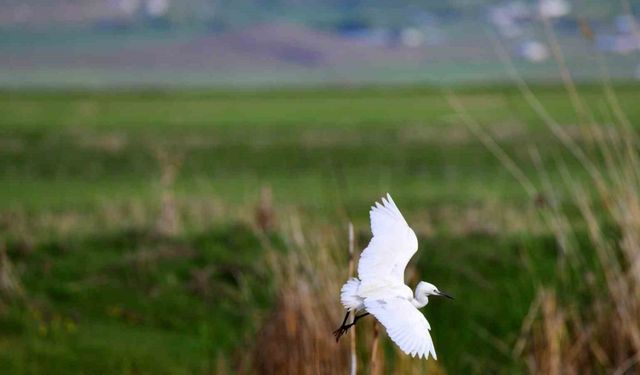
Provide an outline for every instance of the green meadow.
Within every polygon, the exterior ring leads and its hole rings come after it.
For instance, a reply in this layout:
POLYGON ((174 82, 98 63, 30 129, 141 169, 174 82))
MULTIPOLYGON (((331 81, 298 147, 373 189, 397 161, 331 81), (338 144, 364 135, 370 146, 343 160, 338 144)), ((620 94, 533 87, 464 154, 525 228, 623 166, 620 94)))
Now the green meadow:
MULTIPOLYGON (((514 349, 539 285, 555 283, 560 250, 552 232, 540 218, 540 207, 548 204, 546 196, 532 196, 462 119, 448 99, 455 96, 465 111, 538 188, 550 183, 569 220, 578 213, 570 205, 567 177, 586 182, 586 171, 515 87, 506 86, 438 88, 422 87, 302 90, 74 92, 40 91, 0 92, 0 337, 0 372, 15 374, 220 374, 223 368, 252 373, 246 354, 253 350, 254 336, 275 306, 278 286, 267 262, 266 250, 287 253, 289 240, 277 227, 299 217, 307 230, 330 227, 344 236, 346 278, 346 226, 354 222, 360 251, 369 240, 368 211, 373 202, 389 191, 420 239, 420 249, 411 266, 418 275, 456 296, 456 301, 433 301, 424 311, 430 321, 440 364, 447 373, 511 373, 525 370, 514 349), (260 232, 259 205, 268 204, 276 229, 260 232)), ((581 126, 567 93, 560 86, 535 86, 532 91, 550 116, 598 163, 601 152, 581 126)), ((616 122, 600 86, 579 86, 581 96, 597 124, 605 128, 616 122)), ((640 121, 640 86, 622 85, 614 87, 621 108, 633 124, 640 121)), ((344 313, 338 306, 334 315, 336 328, 344 313)))

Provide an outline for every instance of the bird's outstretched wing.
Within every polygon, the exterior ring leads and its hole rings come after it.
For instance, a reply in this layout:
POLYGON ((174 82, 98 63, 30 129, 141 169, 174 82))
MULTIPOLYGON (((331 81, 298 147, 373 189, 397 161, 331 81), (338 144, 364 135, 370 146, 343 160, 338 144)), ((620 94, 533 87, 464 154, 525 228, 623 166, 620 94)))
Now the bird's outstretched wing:
POLYGON ((431 327, 423 314, 406 299, 399 297, 392 297, 384 299, 369 298, 365 300, 365 306, 367 311, 376 317, 377 320, 386 328, 388 335, 398 346, 405 354, 420 358, 428 358, 430 354, 434 359, 437 359, 432 339, 429 331, 431 327))
POLYGON ((364 281, 371 280, 381 280, 386 279, 396 281, 404 284, 404 271, 409 261, 418 249, 417 237, 405 220, 389 194, 385 198, 382 198, 382 204, 377 202, 371 209, 370 214, 371 226, 373 237, 369 244, 360 257, 358 268, 359 278, 364 281))

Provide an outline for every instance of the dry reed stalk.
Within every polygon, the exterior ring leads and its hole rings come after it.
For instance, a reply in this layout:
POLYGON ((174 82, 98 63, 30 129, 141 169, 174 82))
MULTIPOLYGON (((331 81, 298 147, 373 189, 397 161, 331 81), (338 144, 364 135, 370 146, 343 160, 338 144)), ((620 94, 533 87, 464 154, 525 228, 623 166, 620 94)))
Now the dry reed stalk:
POLYGON ((255 221, 259 229, 264 232, 270 232, 274 230, 276 225, 275 212, 273 206, 273 196, 271 186, 266 185, 261 188, 260 197, 259 203, 255 210, 255 221))
POLYGON ((158 233, 165 236, 176 236, 180 231, 180 224, 177 205, 173 188, 182 162, 182 155, 173 155, 165 150, 160 149, 155 151, 155 155, 161 169, 161 176, 160 183, 162 198, 161 211, 156 226, 158 233))
POLYGON ((6 246, 4 243, 0 243, 0 297, 13 298, 23 296, 23 289, 18 277, 15 272, 11 261, 6 253, 6 246))
MULTIPOLYGON (((348 234, 349 244, 348 248, 349 254, 349 278, 353 277, 355 270, 355 237, 353 224, 349 221, 348 228, 348 234)), ((356 339, 356 327, 355 325, 351 328, 350 343, 349 341, 350 353, 350 375, 357 375, 357 362, 356 339)))
POLYGON ((372 330, 373 334, 370 364, 370 375, 379 375, 381 370, 380 360, 378 352, 380 343, 379 334, 379 329, 377 321, 373 319, 372 330))

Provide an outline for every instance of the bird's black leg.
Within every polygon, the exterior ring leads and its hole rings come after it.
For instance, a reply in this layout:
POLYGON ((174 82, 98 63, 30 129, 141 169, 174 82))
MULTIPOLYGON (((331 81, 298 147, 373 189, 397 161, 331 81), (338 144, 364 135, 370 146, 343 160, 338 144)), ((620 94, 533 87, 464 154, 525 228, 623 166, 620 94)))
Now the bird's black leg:
POLYGON ((358 320, 370 314, 368 312, 354 317, 354 319, 352 323, 348 324, 346 324, 347 319, 349 315, 348 311, 343 322, 341 326, 335 331, 333 333, 336 338, 336 342, 338 342, 342 335, 344 335, 349 329, 350 328, 356 324, 358 320))
POLYGON ((346 323, 351 312, 349 311, 347 311, 347 312, 340 327, 336 330, 333 333, 336 338, 336 342, 338 342, 340 337, 346 332, 345 326, 346 328, 346 323))
POLYGON ((344 327, 347 321, 350 314, 350 311, 346 311, 348 312, 346 313, 342 323, 341 326, 342 327, 344 327))
POLYGON ((350 326, 355 325, 357 321, 361 318, 362 318, 366 316, 371 314, 367 312, 365 313, 355 317, 354 321, 352 322, 350 326))

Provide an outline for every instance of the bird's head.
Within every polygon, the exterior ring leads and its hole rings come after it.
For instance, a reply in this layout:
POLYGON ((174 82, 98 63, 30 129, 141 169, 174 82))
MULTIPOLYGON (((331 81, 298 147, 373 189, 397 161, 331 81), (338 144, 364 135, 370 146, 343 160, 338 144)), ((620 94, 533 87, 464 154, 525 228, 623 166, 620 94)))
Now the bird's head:
POLYGON ((422 281, 417 284, 415 291, 416 299, 426 298, 430 296, 439 296, 448 298, 453 300, 453 297, 448 294, 444 292, 439 290, 436 286, 432 284, 427 282, 422 281))

